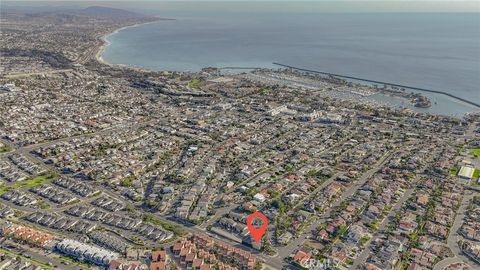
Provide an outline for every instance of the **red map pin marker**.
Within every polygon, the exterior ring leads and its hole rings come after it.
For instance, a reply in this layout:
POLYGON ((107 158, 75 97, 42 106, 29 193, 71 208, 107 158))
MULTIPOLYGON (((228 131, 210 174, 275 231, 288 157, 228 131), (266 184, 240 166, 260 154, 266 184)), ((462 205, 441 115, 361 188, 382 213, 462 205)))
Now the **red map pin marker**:
POLYGON ((247 226, 253 238, 257 243, 258 244, 262 238, 268 226, 268 221, 266 217, 266 216, 259 212, 254 212, 256 213, 250 214, 247 218, 247 226), (258 218, 262 219, 262 224, 260 227, 256 227, 252 225, 252 221, 256 218, 258 218))

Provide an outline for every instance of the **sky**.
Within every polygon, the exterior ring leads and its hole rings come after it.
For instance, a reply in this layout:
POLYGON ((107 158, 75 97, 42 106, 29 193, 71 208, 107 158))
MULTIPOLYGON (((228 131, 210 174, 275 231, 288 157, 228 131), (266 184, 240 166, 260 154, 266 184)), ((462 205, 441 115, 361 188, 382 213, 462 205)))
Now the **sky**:
MULTIPOLYGON (((458 2, 475 2, 479 3, 480 0, 418 0, 414 1, 410 0, 370 0, 369 2, 458 2)), ((181 0, 143 0, 139 1, 131 0, 105 0, 103 1, 96 1, 99 2, 111 1, 114 2, 193 2, 200 1, 205 2, 205 0, 187 0, 189 1, 181 0)), ((272 1, 279 2, 277 1, 294 2, 334 2, 331 0, 246 0, 249 2, 261 2, 272 1)), ((81 2, 77 0, 52 0, 48 1, 42 0, 9 0, 6 2, 81 2)), ((340 1, 345 2, 366 2, 368 1, 362 0, 335 0, 336 3, 340 1)), ((234 2, 239 0, 207 0, 210 1, 218 1, 223 2, 227 1, 234 2)), ((94 1, 87 1, 90 2, 96 2, 94 1)))
POLYGON ((190 0, 186 1, 182 0, 113 0, 91 1, 65 0, 53 0, 49 1, 39 0, 0 0, 3 4, 10 5, 52 6, 59 5, 68 6, 72 5, 81 7, 95 5, 108 6, 136 10, 150 10, 199 9, 207 10, 213 8, 218 9, 248 11, 252 9, 279 11, 313 11, 317 10, 337 12, 341 11, 352 12, 480 12, 480 0, 382 0, 378 1, 372 0, 306 0, 250 0, 246 1, 230 0, 190 0), (273 6, 272 1, 277 2, 273 6))

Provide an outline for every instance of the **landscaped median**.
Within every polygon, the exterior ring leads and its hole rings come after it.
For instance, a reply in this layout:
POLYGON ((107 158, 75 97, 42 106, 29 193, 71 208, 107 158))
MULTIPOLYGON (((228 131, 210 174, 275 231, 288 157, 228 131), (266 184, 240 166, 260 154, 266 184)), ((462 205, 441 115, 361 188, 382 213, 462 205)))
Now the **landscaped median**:
POLYGON ((150 213, 146 213, 143 217, 143 221, 151 223, 161 227, 166 230, 171 231, 177 236, 185 236, 187 233, 181 226, 171 222, 164 221, 158 218, 154 215, 150 213))

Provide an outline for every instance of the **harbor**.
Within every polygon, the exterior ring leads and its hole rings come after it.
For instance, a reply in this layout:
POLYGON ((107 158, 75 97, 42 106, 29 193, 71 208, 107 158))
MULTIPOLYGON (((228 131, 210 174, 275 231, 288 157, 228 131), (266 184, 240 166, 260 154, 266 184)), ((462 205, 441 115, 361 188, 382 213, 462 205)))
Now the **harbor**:
POLYGON ((371 84, 379 84, 384 85, 383 89, 387 90, 402 91, 402 92, 406 89, 438 94, 444 95, 449 97, 476 107, 480 109, 480 104, 463 98, 443 91, 433 90, 424 88, 409 86, 393 83, 385 82, 374 80, 361 78, 350 76, 337 74, 309 69, 301 68, 274 62, 273 64, 279 66, 291 69, 325 75, 340 78, 364 82, 371 84), (386 88, 390 86, 390 89, 386 88))

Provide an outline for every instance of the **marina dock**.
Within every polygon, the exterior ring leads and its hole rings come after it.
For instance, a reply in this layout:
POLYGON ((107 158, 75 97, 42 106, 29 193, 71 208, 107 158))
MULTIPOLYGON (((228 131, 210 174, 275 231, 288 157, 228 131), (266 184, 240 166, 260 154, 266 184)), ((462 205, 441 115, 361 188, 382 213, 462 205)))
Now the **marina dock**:
POLYGON ((351 76, 332 73, 314 70, 302 68, 274 62, 272 64, 283 67, 297 70, 302 71, 320 74, 341 78, 355 80, 370 83, 380 84, 408 89, 438 94, 444 95, 449 97, 463 102, 469 104, 478 108, 480 108, 480 104, 454 95, 443 91, 427 89, 423 88, 403 85, 399 84, 380 81, 375 80, 367 79, 351 76))

